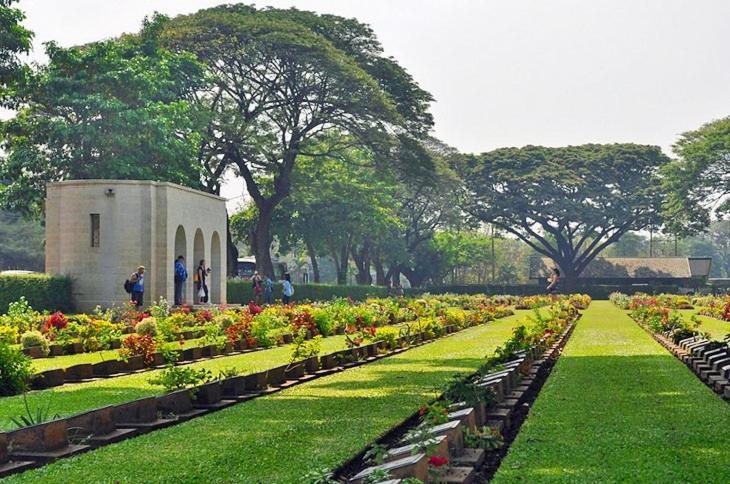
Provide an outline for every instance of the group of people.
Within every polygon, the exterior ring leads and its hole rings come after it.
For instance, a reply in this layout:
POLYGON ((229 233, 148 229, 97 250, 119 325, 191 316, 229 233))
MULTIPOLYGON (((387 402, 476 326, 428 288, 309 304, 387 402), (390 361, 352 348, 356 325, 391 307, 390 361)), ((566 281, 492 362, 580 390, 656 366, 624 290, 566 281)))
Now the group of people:
MULTIPOLYGON (((267 275, 263 278, 258 271, 255 271, 251 279, 255 303, 259 306, 262 302, 268 304, 273 304, 273 286, 274 284, 271 278, 267 275)), ((290 274, 287 271, 282 278, 282 294, 281 298, 283 304, 289 304, 294 293, 294 288, 292 283, 290 274)))
MULTIPOLYGON (((125 289, 131 296, 132 303, 138 308, 144 305, 144 282, 145 266, 139 266, 136 271, 132 273, 124 285, 125 289)), ((268 275, 263 277, 256 271, 252 278, 253 291, 256 304, 273 304, 273 281, 268 275)), ((193 278, 196 297, 196 301, 200 304, 209 303, 209 292, 207 281, 212 269, 206 266, 205 260, 200 260, 193 278)), ((184 288, 189 275, 185 265, 185 258, 181 254, 174 262, 174 305, 179 306, 184 304, 184 288)), ((289 273, 284 273, 282 280, 282 302, 288 305, 294 293, 294 289, 289 273)))
MULTIPOLYGON (((144 305, 144 282, 145 266, 139 266, 136 271, 132 273, 124 285, 125 289, 130 295, 131 302, 138 308, 144 305)), ((181 255, 175 260, 174 267, 174 304, 178 306, 184 304, 184 288, 189 275, 185 265, 185 257, 181 255)), ((193 278, 196 293, 196 301, 201 304, 209 303, 209 289, 207 283, 208 277, 212 270, 206 266, 205 260, 201 259, 199 263, 193 278)))

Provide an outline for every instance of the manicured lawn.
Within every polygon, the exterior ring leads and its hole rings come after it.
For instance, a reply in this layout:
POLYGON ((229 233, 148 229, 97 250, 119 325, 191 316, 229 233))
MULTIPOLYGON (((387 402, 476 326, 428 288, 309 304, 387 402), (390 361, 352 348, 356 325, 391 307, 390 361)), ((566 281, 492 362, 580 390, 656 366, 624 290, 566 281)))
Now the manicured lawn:
POLYGON ((659 345, 622 311, 606 301, 594 301, 581 319, 561 358, 538 398, 530 415, 495 477, 494 483, 533 482, 730 482, 730 406, 702 384, 687 368, 659 345))
POLYGON ((455 335, 383 360, 327 377, 266 397, 257 399, 177 426, 123 442, 11 478, 7 482, 122 482, 190 482, 298 483, 309 470, 335 467, 366 447, 369 443, 413 413, 424 402, 436 396, 436 389, 456 373, 473 371, 496 346, 508 338, 521 316, 513 316, 489 324, 469 329, 455 335))

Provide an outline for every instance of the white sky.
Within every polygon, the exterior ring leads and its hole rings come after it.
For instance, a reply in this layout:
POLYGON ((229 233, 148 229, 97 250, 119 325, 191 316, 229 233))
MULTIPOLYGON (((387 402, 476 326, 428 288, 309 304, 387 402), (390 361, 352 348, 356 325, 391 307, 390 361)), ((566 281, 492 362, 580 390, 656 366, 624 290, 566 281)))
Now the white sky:
MULTIPOLYGON (((592 142, 632 142, 661 145, 667 152, 679 133, 730 113, 730 1, 724 0, 339 0, 268 0, 255 3, 259 6, 293 7, 356 18, 372 26, 388 54, 394 56, 437 101, 432 108, 436 123, 434 135, 463 152, 480 152, 503 146, 538 144, 554 146, 592 142)), ((52 40, 70 46, 138 30, 144 16, 156 10, 172 16, 227 2, 218 0, 21 0, 18 5, 27 13, 26 25, 36 33, 34 59, 43 60, 42 42, 52 40)), ((228 182, 223 195, 232 198, 242 193, 242 180, 228 182)))

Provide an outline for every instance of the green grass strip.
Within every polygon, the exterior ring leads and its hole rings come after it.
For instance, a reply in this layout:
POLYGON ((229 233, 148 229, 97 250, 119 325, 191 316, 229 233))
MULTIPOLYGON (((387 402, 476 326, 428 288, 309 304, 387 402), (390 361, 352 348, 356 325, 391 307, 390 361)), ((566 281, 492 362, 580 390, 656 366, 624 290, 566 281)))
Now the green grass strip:
POLYGON ((219 412, 66 460, 11 478, 8 482, 138 483, 143 482, 196 483, 200 482, 283 483, 303 482, 302 476, 311 470, 336 467, 416 411, 419 405, 436 396, 436 389, 457 373, 474 371, 483 361, 484 356, 508 338, 521 316, 516 315, 461 332, 418 348, 262 398, 234 406, 219 412))
MULTIPOLYGON (((116 404, 147 396, 165 393, 163 388, 149 383, 150 378, 159 374, 161 370, 154 370, 147 372, 98 380, 85 383, 75 383, 45 390, 30 392, 27 397, 31 407, 44 406, 51 397, 51 414, 58 414, 63 417, 111 404, 116 404)), ((249 374, 288 363, 291 355, 291 344, 269 349, 199 361, 188 365, 193 368, 205 368, 211 370, 215 376, 221 370, 235 367, 241 374, 249 374)), ((10 430, 14 427, 9 418, 25 413, 22 395, 0 398, 0 430, 10 430)), ((322 353, 328 353, 346 348, 344 336, 333 336, 322 340, 322 353)))
POLYGON ((694 309, 690 310, 678 310, 687 318, 694 314, 700 319, 701 323, 699 330, 709 334, 711 338, 721 340, 730 332, 730 322, 722 321, 722 320, 702 315, 697 315, 698 309, 694 309))
POLYGON ((705 386, 679 361, 658 344, 621 310, 606 301, 594 301, 579 322, 554 370, 542 390, 530 414, 495 477, 494 483, 532 482, 730 482, 730 407, 705 386))

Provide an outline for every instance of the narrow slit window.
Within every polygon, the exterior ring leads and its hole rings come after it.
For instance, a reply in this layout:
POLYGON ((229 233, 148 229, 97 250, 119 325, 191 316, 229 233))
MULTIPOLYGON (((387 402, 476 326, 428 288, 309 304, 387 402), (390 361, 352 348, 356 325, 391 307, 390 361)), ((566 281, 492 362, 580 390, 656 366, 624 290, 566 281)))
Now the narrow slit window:
POLYGON ((91 220, 91 247, 100 247, 100 214, 90 214, 91 220))

